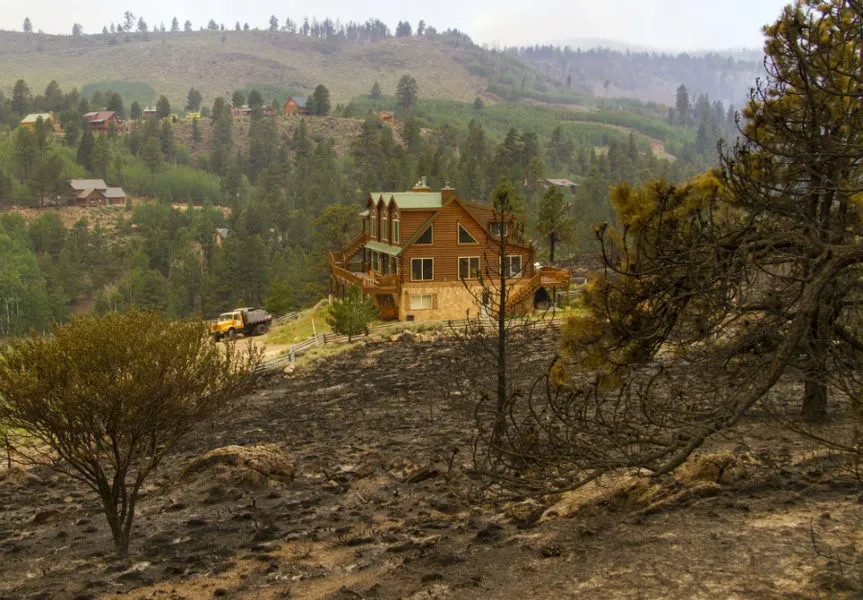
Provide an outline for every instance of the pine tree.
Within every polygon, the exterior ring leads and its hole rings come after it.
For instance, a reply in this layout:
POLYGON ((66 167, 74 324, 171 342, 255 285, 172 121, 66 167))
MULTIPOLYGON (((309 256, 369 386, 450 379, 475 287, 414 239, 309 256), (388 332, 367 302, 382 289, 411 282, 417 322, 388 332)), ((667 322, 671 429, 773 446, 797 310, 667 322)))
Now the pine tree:
POLYGON ((566 201, 563 193, 558 186, 551 185, 545 192, 539 204, 537 219, 537 231, 541 234, 548 236, 549 244, 549 258, 550 262, 555 262, 555 252, 558 242, 565 241, 570 241, 574 233, 575 222, 569 215, 569 205, 566 201))
POLYGON ((405 113, 409 114, 411 109, 417 101, 418 97, 418 85, 416 81, 411 75, 405 74, 400 79, 397 85, 396 95, 398 106, 404 109, 405 113))
POLYGON ((691 106, 688 91, 685 85, 681 84, 677 90, 676 95, 676 101, 675 106, 679 124, 685 126, 687 126, 690 122, 690 118, 691 106))
POLYGON ((161 119, 170 116, 171 112, 171 106, 169 101, 165 95, 161 95, 156 105, 156 111, 157 117, 161 119))
POLYGON ((381 88, 378 82, 379 81, 375 81, 370 91, 369 98, 376 101, 380 99, 382 93, 381 88))
POLYGON ((312 96, 314 111, 314 115, 324 116, 330 113, 330 97, 329 90, 324 85, 320 84, 315 89, 312 96))
POLYGON ((77 151, 76 162, 84 167, 89 171, 93 172, 93 155, 95 147, 95 139, 91 131, 87 128, 81 138, 77 151))
POLYGON ((368 326, 378 315, 378 308, 368 299, 364 299, 358 286, 352 286, 344 299, 335 301, 330 307, 327 322, 337 334, 348 335, 348 342, 352 341, 353 337, 366 331, 368 326))
POLYGON ((187 96, 186 110, 194 112, 199 110, 203 97, 200 91, 193 87, 189 89, 187 96))

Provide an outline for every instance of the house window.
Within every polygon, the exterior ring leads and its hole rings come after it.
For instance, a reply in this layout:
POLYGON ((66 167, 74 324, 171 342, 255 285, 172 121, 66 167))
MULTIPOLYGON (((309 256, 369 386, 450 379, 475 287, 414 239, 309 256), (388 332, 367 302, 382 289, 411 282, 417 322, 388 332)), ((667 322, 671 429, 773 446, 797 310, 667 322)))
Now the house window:
POLYGON ((506 256, 503 261, 503 269, 505 277, 519 277, 521 274, 521 255, 513 255, 511 256, 506 256))
POLYGON ((429 226, 417 239, 414 244, 425 245, 429 245, 433 243, 433 226, 429 226))
POLYGON ((400 243, 400 219, 394 219, 392 224, 393 228, 393 236, 392 243, 400 243))
POLYGON ((465 280, 466 279, 478 279, 480 274, 479 269, 480 261, 479 257, 461 257, 458 259, 459 263, 459 279, 465 280))
POLYGON ((388 241, 389 239, 388 222, 388 218, 386 217, 382 217, 382 236, 381 236, 383 241, 388 241))
POLYGON ((372 270, 376 272, 380 270, 379 257, 379 253, 375 251, 371 251, 371 256, 372 270))
POLYGON ((434 279, 433 258, 411 258, 411 281, 423 281, 434 279))
POLYGON ((507 235, 507 224, 499 221, 489 222, 489 231, 492 236, 497 237, 501 237, 501 230, 504 236, 507 235))
POLYGON ((370 226, 371 233, 371 237, 372 239, 376 239, 378 234, 377 231, 377 219, 375 215, 370 215, 370 220, 371 228, 370 226))
POLYGON ((412 294, 410 297, 410 310, 429 310, 433 308, 434 302, 433 294, 412 294))
POLYGON ((478 243, 474 236, 466 229, 459 223, 458 226, 458 244, 474 244, 478 243))

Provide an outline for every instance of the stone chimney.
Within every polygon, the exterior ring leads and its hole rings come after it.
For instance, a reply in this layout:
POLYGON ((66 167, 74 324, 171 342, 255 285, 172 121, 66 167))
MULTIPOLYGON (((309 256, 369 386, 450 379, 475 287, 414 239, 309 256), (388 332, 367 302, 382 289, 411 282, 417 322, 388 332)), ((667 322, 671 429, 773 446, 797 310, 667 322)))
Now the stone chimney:
POLYGON ((415 183, 411 191, 416 192, 430 192, 431 190, 427 183, 426 176, 422 176, 420 180, 415 183))

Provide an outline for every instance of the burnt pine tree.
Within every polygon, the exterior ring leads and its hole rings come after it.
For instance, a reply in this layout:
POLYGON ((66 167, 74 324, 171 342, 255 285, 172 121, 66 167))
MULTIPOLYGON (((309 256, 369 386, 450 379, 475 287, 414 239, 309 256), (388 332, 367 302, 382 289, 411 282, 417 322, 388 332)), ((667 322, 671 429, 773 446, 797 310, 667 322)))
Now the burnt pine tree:
POLYGON ((597 230, 604 267, 587 285, 584 299, 589 314, 570 318, 563 328, 562 354, 541 393, 527 394, 508 414, 506 429, 511 445, 496 448, 502 466, 497 473, 513 487, 543 493, 580 486, 604 472, 631 466, 661 475, 677 468, 710 437, 729 432, 755 407, 785 427, 859 460, 863 452, 859 436, 863 349, 863 224, 861 217, 863 121, 859 100, 863 79, 863 13, 858 2, 809 0, 787 7, 775 24, 765 29, 768 76, 750 95, 738 144, 722 153, 721 168, 679 185, 654 180, 638 190, 622 183, 611 193, 621 229, 604 226, 597 230), (850 400, 849 425, 826 438, 807 423, 823 421, 831 394, 850 400), (778 383, 798 383, 799 397, 774 392, 778 383), (520 464, 530 464, 530 476, 512 477, 520 464), (530 431, 524 438, 508 433, 530 431))
POLYGON ((665 300, 644 309, 663 312, 667 328, 650 342, 654 346, 689 323, 704 340, 736 323, 717 350, 742 373, 755 360, 760 368, 746 374, 762 383, 738 398, 736 415, 761 399, 786 372, 799 375, 805 383, 799 411, 807 422, 825 419, 829 389, 857 396, 855 388, 863 342, 859 318, 863 251, 859 201, 863 180, 859 151, 863 144, 863 113, 855 108, 863 78, 863 13, 849 3, 810 1, 786 8, 778 22, 767 28, 768 79, 755 89, 743 113, 747 120, 736 146, 723 153, 721 174, 713 183, 702 177, 700 198, 683 198, 686 187, 655 185, 639 193, 621 186, 615 196, 627 232, 623 241, 614 242, 609 232, 600 236, 609 256, 625 256, 625 262, 615 268, 621 277, 645 284, 651 272, 662 276, 650 283, 651 295, 665 300), (700 311, 704 319, 690 319, 700 311))
POLYGON ((537 337, 540 328, 550 323, 529 316, 521 310, 517 287, 522 275, 519 265, 512 261, 513 244, 524 245, 523 230, 517 217, 523 212, 524 201, 510 181, 502 177, 490 195, 490 224, 482 245, 486 250, 478 257, 459 258, 459 277, 476 304, 482 307, 477 315, 468 314, 463 325, 454 326, 453 332, 465 351, 465 359, 459 366, 464 375, 478 395, 476 412, 478 438, 481 443, 476 446, 474 458, 479 472, 495 471, 499 466, 498 459, 511 444, 507 418, 516 402, 525 392, 524 383, 534 381, 538 366, 525 358, 530 352, 528 347, 537 337))

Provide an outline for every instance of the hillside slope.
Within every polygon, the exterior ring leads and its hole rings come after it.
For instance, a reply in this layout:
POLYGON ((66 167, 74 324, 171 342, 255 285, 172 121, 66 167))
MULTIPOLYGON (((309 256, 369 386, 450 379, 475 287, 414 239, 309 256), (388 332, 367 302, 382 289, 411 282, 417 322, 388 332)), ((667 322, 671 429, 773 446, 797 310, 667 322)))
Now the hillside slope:
POLYGON ((673 105, 677 88, 682 84, 686 85, 693 98, 699 94, 707 94, 712 100, 741 106, 757 77, 765 77, 764 68, 757 52, 741 53, 737 57, 710 53, 701 55, 688 53, 672 54, 653 52, 623 52, 606 48, 595 48, 587 50, 544 46, 531 48, 510 48, 507 53, 520 59, 531 67, 561 83, 570 78, 571 87, 602 97, 607 94, 609 98, 630 98, 647 102, 651 101, 673 105))
POLYGON ((150 102, 165 93, 176 107, 183 105, 189 86, 199 88, 208 104, 217 95, 248 86, 258 86, 266 97, 278 97, 288 93, 309 93, 321 82, 329 88, 333 104, 367 93, 376 79, 385 93, 393 95, 398 79, 407 72, 417 79, 421 97, 470 101, 485 94, 490 82, 514 86, 526 79, 528 86, 543 92, 556 87, 551 78, 535 72, 515 58, 487 51, 471 44, 441 36, 429 37, 395 38, 369 43, 332 42, 292 34, 257 31, 205 31, 185 33, 148 33, 146 39, 140 34, 83 36, 79 38, 0 31, 0 88, 9 93, 17 79, 25 79, 34 93, 40 93, 54 79, 65 89, 107 82, 121 82, 151 90, 138 94, 137 101, 150 102))

